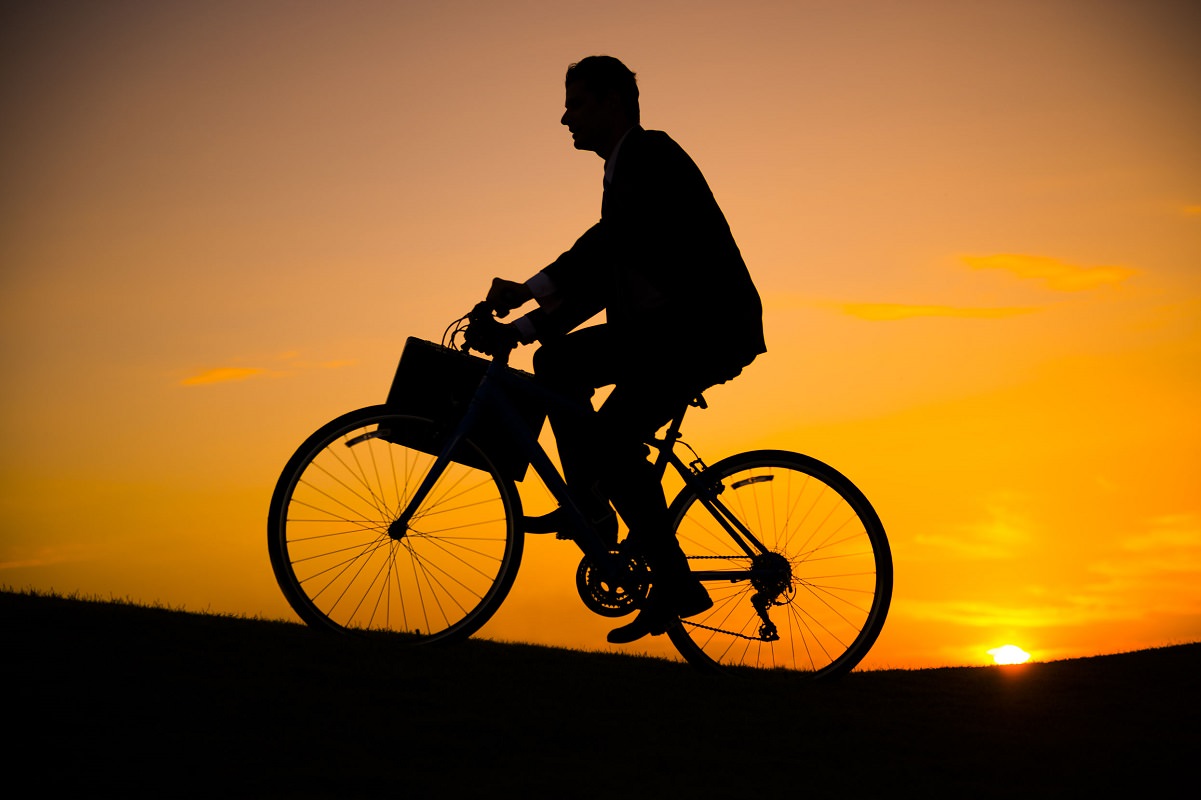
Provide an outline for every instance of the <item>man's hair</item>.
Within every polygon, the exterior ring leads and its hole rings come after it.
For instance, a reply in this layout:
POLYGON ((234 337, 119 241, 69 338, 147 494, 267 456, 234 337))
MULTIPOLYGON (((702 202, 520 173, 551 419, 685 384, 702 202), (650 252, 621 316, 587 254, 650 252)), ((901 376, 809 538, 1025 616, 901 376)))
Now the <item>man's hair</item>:
POLYGON ((577 80, 583 82, 590 91, 599 96, 612 92, 616 93, 623 110, 636 125, 640 121, 639 96, 635 73, 614 56, 587 56, 567 68, 565 84, 569 85, 577 80))

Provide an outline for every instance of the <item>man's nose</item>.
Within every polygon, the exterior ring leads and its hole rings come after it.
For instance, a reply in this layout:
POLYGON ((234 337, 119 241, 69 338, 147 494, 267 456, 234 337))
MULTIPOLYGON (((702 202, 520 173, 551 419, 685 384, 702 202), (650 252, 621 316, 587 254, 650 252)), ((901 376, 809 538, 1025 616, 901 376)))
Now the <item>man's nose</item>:
POLYGON ((560 121, 562 125, 568 125, 568 112, 564 112, 562 116, 560 121))

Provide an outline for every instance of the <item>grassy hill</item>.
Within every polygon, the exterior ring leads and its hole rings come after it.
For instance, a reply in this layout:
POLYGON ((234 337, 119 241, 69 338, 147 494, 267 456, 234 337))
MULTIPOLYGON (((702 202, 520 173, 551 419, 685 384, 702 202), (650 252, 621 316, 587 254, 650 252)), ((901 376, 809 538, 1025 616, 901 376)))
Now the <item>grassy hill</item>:
POLYGON ((1175 796, 1194 780, 1192 763, 1201 744, 1201 643, 1127 654, 1002 668, 965 668, 855 673, 837 682, 810 686, 793 675, 766 672, 721 679, 666 661, 478 641, 445 648, 406 648, 390 637, 354 639, 323 634, 299 625, 179 612, 121 604, 2 592, 0 598, 4 651, 7 784, 38 796, 66 791, 151 797, 497 797, 627 798, 918 797, 1080 797, 1123 790, 1175 796))

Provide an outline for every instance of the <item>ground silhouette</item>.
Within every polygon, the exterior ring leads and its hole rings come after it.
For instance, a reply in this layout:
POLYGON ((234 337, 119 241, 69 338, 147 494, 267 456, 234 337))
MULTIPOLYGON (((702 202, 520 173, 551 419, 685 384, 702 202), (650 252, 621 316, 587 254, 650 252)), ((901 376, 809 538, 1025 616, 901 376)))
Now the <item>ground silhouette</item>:
POLYGON ((960 668, 856 672, 833 684, 809 685, 788 674, 756 673, 718 679, 672 661, 478 641, 442 648, 405 648, 394 637, 345 638, 292 624, 2 591, 0 618, 4 631, 8 781, 40 796, 60 790, 156 797, 698 797, 803 797, 815 792, 843 797, 1080 797, 1129 789, 1142 794, 1189 785, 1201 737, 1201 644, 1011 668, 960 668))

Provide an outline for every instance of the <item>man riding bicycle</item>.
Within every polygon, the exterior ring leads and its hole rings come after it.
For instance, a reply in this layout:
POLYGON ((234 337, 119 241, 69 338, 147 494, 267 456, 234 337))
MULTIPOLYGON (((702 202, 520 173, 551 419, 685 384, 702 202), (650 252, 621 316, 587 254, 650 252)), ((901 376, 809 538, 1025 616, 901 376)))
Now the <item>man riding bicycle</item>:
MULTIPOLYGON (((601 217, 569 250, 524 283, 494 278, 486 302, 501 316, 533 299, 539 307, 500 329, 509 342, 541 343, 534 357, 534 374, 566 395, 588 403, 598 387, 614 386, 592 420, 551 412, 550 419, 568 484, 583 513, 616 544, 615 508, 629 528, 629 540, 650 566, 653 588, 635 621, 609 632, 609 642, 624 643, 662 632, 670 618, 697 615, 713 605, 707 591, 693 576, 670 528, 663 489, 648 460, 644 442, 706 388, 733 378, 764 349, 761 302, 726 221, 695 162, 665 133, 641 128, 636 75, 614 57, 591 56, 567 68, 564 117, 577 149, 596 152, 605 162, 601 217), (590 327, 578 327, 604 309, 607 321, 590 327)), ((544 525, 563 525, 552 511, 544 525)))

